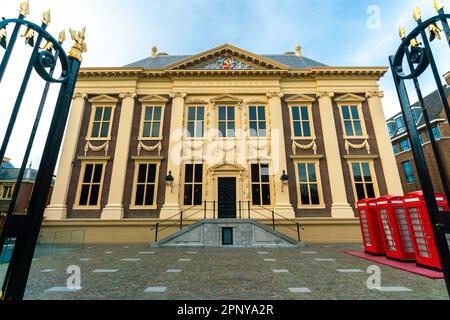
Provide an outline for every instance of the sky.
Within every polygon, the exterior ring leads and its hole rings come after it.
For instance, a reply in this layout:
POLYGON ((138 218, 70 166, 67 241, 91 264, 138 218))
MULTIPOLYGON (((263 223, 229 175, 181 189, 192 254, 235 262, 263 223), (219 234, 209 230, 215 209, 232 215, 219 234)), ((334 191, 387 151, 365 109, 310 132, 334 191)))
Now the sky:
MULTIPOLYGON (((401 23, 409 32, 417 24, 412 18, 412 9, 416 4, 422 8, 424 18, 434 16, 433 0, 219 0, 30 0, 31 12, 27 19, 39 24, 44 11, 51 9, 52 21, 48 29, 55 37, 63 28, 80 30, 83 26, 87 26, 86 41, 89 51, 83 55, 83 67, 111 67, 122 66, 149 56, 153 45, 170 54, 196 54, 222 44, 228 43, 257 54, 273 54, 293 51, 296 44, 301 44, 303 55, 331 66, 388 66, 388 56, 394 54, 400 43, 398 28, 401 23)), ((23 39, 19 38, 14 54, 0 87, 0 141, 2 141, 6 127, 26 66, 32 48, 23 46, 23 39)), ((20 165, 44 84, 37 75, 33 75, 19 115, 19 120, 6 155, 12 158, 15 165, 20 165)), ((30 160, 35 169, 38 165, 59 87, 53 85, 42 119, 30 160)), ((383 100, 385 115, 389 117, 399 112, 400 108, 390 72, 379 83, 385 94, 383 100)), ((432 42, 441 75, 450 69, 448 59, 449 49, 445 42, 432 42)), ((10 18, 17 16, 20 0, 0 0, 0 16, 10 18)), ((423 91, 429 93, 435 89, 431 73, 427 71, 421 79, 423 91)), ((69 50, 71 43, 69 38, 64 47, 69 50)), ((411 94, 412 103, 416 101, 416 96, 411 94)), ((0 60, 4 51, 0 47, 0 60)))

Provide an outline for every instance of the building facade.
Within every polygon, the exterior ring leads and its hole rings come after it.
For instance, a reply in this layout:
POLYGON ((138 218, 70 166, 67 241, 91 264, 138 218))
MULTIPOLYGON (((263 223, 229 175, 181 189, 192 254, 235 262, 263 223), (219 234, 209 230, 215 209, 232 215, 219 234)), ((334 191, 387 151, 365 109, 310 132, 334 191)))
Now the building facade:
MULTIPOLYGON (((447 180, 450 180, 450 130, 447 118, 437 90, 424 98, 425 104, 432 128, 433 135, 436 141, 442 160, 446 172, 440 172, 436 163, 429 136, 425 124, 421 107, 419 101, 412 105, 412 109, 426 161, 435 192, 445 193, 440 177, 445 175, 447 180)), ((391 138, 392 146, 395 156, 403 187, 405 193, 421 190, 421 186, 419 180, 410 143, 402 114, 400 113, 387 120, 388 129, 391 138)), ((450 87, 446 86, 444 89, 448 100, 450 103, 450 87)), ((450 82, 449 74, 447 74, 447 82, 450 82)))
POLYGON ((300 47, 281 55, 258 55, 227 44, 193 56, 171 56, 153 49, 151 57, 120 68, 83 68, 80 73, 62 151, 54 192, 46 213, 45 228, 86 228, 88 241, 151 241, 152 235, 147 226, 166 220, 177 220, 182 211, 186 220, 193 221, 204 218, 249 217, 269 221, 273 211, 281 221, 285 218, 303 223, 305 241, 355 241, 359 239, 359 226, 354 207, 358 199, 389 194, 403 194, 400 180, 390 142, 381 102, 382 93, 377 82, 386 72, 386 67, 330 67, 302 56, 300 47))
MULTIPOLYGON (((16 168, 11 162, 11 158, 4 158, 0 167, 0 212, 6 212, 8 211, 13 194, 17 179, 19 175, 20 168, 16 168)), ((37 174, 37 170, 30 168, 25 168, 23 179, 17 197, 14 211, 18 213, 23 213, 27 212, 29 202, 32 192, 37 174)), ((50 195, 48 201, 50 203, 50 195)))

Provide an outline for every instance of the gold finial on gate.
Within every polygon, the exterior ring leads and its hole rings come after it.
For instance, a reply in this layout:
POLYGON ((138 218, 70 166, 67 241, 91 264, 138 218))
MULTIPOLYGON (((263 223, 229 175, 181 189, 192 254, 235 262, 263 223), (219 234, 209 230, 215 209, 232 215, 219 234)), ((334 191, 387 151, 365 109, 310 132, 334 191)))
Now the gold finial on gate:
POLYGON ((59 34, 58 42, 61 44, 66 40, 66 35, 65 30, 66 29, 62 30, 59 34))
POLYGON ((406 37, 406 32, 404 27, 402 26, 400 26, 399 29, 399 35, 402 40, 406 37))
POLYGON ((0 46, 4 48, 5 50, 7 46, 7 32, 6 28, 2 28, 1 30, 0 28, 0 46))
POLYGON ((53 43, 49 40, 47 40, 47 42, 42 46, 41 47, 42 50, 46 51, 50 51, 50 52, 52 51, 54 47, 53 43))
POLYGON ((423 44, 421 42, 416 39, 418 38, 413 38, 412 40, 411 38, 410 45, 412 48, 419 46, 421 44, 423 44))
POLYGON ((19 13, 24 16, 27 16, 30 12, 29 5, 29 1, 25 1, 25 2, 20 3, 20 9, 19 13))
POLYGON ((51 17, 50 8, 49 10, 43 13, 43 18, 42 23, 46 25, 49 25, 51 21, 51 17))
POLYGON ((25 31, 23 35, 21 36, 25 38, 25 44, 27 44, 33 47, 34 45, 34 36, 35 32, 32 28, 28 27, 25 31))
POLYGON ((421 11, 420 7, 416 6, 415 6, 413 10, 413 17, 415 21, 419 21, 421 18, 421 11))
POLYGON ((433 4, 436 11, 437 11, 441 10, 444 6, 444 4, 443 0, 434 0, 434 4, 433 4))
POLYGON ((440 32, 442 31, 436 23, 431 23, 428 28, 430 35, 430 41, 432 41, 436 38, 439 38, 437 39, 441 40, 441 37, 440 32))
POLYGON ((74 43, 71 49, 68 54, 68 56, 76 59, 81 62, 82 60, 82 53, 87 52, 87 46, 85 42, 85 37, 86 27, 84 27, 81 31, 77 32, 75 30, 69 29, 70 34, 72 39, 74 43))

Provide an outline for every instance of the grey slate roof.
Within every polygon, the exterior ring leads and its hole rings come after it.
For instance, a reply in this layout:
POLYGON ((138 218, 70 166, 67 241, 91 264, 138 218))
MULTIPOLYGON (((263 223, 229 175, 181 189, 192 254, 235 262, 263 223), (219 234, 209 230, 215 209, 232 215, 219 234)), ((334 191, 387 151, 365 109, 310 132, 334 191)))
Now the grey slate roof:
MULTIPOLYGON (((191 57, 190 55, 163 55, 153 58, 149 57, 124 66, 125 67, 142 67, 145 69, 150 69, 154 70, 163 69, 164 67, 191 57)), ((275 61, 286 65, 290 68, 295 69, 299 69, 320 66, 326 66, 326 65, 308 58, 302 56, 300 57, 293 55, 284 54, 280 55, 271 54, 269 55, 261 55, 261 56, 275 61)))
MULTIPOLYGON (((438 90, 437 90, 424 97, 424 102, 429 116, 430 122, 438 118, 443 108, 442 102, 441 102, 438 90)), ((419 120, 416 126, 419 127, 426 124, 421 113, 423 112, 420 112, 419 120)), ((450 86, 445 85, 443 86, 446 97, 450 96, 450 86)), ((405 131, 400 132, 400 133, 396 130, 391 138, 394 139, 401 135, 405 133, 405 131)), ((400 112, 395 115, 387 120, 387 122, 394 121, 394 118, 396 118, 403 113, 400 112)), ((420 104, 418 100, 416 103, 412 104, 411 108, 418 107, 420 108, 420 104)))

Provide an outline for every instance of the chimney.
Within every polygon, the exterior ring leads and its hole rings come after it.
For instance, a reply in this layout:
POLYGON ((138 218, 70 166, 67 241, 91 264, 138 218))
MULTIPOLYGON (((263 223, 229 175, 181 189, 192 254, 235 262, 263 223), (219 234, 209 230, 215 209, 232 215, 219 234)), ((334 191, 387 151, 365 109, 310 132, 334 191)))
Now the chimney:
POLYGON ((156 58, 158 50, 156 46, 154 46, 153 48, 152 46, 151 58, 156 58))
POLYGON ((300 44, 298 44, 295 48, 295 54, 297 57, 301 57, 302 55, 302 48, 300 44))

